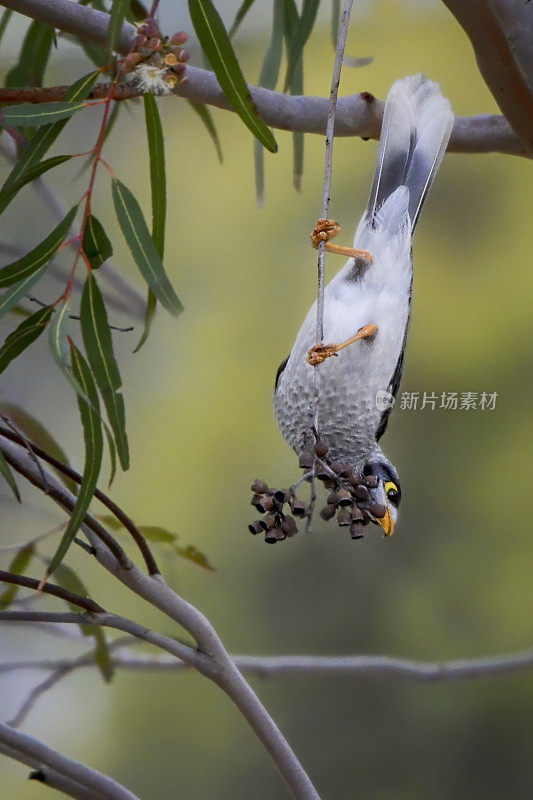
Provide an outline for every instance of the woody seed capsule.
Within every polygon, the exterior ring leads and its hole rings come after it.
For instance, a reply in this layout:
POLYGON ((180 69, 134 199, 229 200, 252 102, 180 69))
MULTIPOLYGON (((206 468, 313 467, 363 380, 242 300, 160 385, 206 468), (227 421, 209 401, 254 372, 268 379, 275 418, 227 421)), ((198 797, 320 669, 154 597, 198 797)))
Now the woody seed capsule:
POLYGON ((359 539, 364 537, 363 525, 359 522, 353 522, 350 526, 350 535, 352 539, 359 539))
POLYGON ((350 525, 351 521, 351 511, 347 508, 341 508, 337 515, 337 521, 339 526, 345 526, 350 525))
POLYGON ((264 494, 268 492, 268 485, 263 481, 259 479, 255 479, 251 487, 252 492, 259 494, 264 494))
POLYGON ((258 510, 262 513, 266 513, 273 510, 275 503, 274 499, 270 496, 260 496, 258 501, 255 505, 258 510))
POLYGON ((265 526, 262 520, 256 520, 248 526, 249 531, 254 535, 255 535, 261 532, 265 531, 265 526))
POLYGON ((367 488, 363 486, 357 486, 355 489, 355 497, 360 501, 368 501, 368 500, 370 496, 367 488))
POLYGON ((323 520, 327 521, 334 517, 336 509, 336 506, 332 504, 327 504, 322 508, 320 512, 320 516, 323 520))
POLYGON ((291 537, 295 535, 298 530, 297 525, 295 519, 290 515, 286 515, 282 521, 280 526, 282 531, 284 532, 286 536, 291 537))
POLYGON ((318 440, 315 444, 314 451, 317 457, 322 458, 327 455, 329 449, 327 445, 322 441, 318 440))
POLYGON ((381 503, 373 503, 368 506, 368 512, 373 515, 377 519, 381 519, 386 516, 387 510, 385 505, 381 503))
POLYGON ((338 501, 340 506, 351 506, 353 503, 353 496, 349 490, 342 488, 338 493, 339 500, 338 501))
POLYGON ((302 468, 309 469, 313 466, 314 460, 313 454, 308 451, 303 451, 299 458, 299 467, 302 468))
POLYGON ((379 481, 378 477, 374 475, 369 475, 364 477, 364 484, 366 487, 374 489, 378 487, 379 481))

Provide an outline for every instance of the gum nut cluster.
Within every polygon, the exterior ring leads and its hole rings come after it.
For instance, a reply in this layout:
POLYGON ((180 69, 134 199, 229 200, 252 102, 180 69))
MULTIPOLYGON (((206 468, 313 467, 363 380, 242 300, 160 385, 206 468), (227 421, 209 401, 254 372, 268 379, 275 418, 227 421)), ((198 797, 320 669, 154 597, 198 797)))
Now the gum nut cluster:
POLYGON ((133 81, 143 92, 149 92, 155 94, 169 94, 175 86, 187 80, 184 74, 189 55, 182 45, 186 43, 188 37, 185 32, 177 32, 169 40, 160 38, 158 29, 153 20, 147 20, 137 26, 137 34, 133 51, 125 58, 123 68, 129 79, 133 81))
MULTIPOLYGON (((371 522, 385 517, 387 509, 384 504, 373 502, 370 490, 377 488, 379 481, 376 475, 363 475, 354 471, 349 465, 339 461, 331 462, 327 459, 328 447, 317 439, 314 451, 303 451, 299 459, 299 466, 306 472, 305 479, 310 480, 314 468, 316 477, 329 491, 326 504, 320 511, 320 517, 326 521, 335 518, 339 527, 348 527, 352 539, 361 539, 364 535, 364 528, 371 522)), ((293 489, 270 489, 264 481, 255 480, 251 487, 253 494, 251 503, 265 516, 249 525, 249 530, 254 534, 263 533, 266 542, 273 543, 294 535, 298 530, 294 517, 308 517, 311 512, 309 506, 298 498, 293 489), (282 513, 285 503, 289 506, 293 516, 282 513)))

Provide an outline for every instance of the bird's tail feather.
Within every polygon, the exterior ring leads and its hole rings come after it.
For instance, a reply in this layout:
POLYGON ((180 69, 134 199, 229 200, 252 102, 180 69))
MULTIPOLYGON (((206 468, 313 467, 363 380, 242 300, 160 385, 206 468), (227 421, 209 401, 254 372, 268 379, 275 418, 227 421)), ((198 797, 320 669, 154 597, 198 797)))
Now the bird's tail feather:
POLYGON ((444 155, 453 124, 454 117, 449 101, 443 97, 437 84, 419 74, 395 82, 390 91, 385 105, 378 161, 365 219, 372 224, 377 218, 380 210, 387 198, 401 186, 406 186, 409 192, 408 213, 414 230, 422 207, 444 155))

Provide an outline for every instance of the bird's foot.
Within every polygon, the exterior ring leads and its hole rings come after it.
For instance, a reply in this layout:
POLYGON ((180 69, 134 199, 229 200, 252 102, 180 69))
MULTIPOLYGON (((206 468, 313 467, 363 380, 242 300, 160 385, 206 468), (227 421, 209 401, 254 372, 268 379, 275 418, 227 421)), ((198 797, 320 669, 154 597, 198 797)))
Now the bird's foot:
POLYGON ((378 327, 375 323, 371 323, 360 328, 356 334, 344 342, 339 344, 318 344, 311 348, 307 355, 307 361, 311 366, 315 366, 321 363, 330 357, 338 357, 338 351, 359 340, 366 339, 370 339, 374 338, 378 331, 378 327))
POLYGON ((324 242, 325 249, 333 253, 355 258, 361 258, 371 264, 373 260, 372 256, 368 251, 339 246, 331 243, 330 240, 340 232, 340 225, 334 220, 320 218, 317 223, 311 235, 312 246, 318 250, 320 242, 324 242))

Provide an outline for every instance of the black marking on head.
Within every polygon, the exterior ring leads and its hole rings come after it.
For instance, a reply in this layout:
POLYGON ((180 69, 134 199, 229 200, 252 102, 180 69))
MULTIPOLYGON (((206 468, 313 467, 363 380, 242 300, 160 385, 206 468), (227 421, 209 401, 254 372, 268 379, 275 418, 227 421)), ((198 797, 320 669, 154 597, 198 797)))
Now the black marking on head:
POLYGON ((290 353, 281 363, 278 368, 276 373, 274 389, 276 391, 277 389, 280 377, 286 367, 287 364, 290 356, 290 353))
POLYGON ((390 503, 398 508, 402 494, 398 473, 390 462, 386 461, 375 461, 373 462, 368 462, 364 467, 363 471, 364 475, 375 475, 384 482, 382 483, 393 482, 397 488, 397 493, 393 496, 389 496, 390 503))

